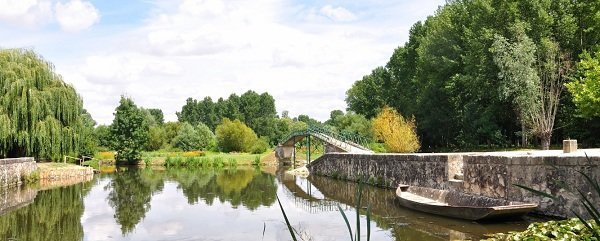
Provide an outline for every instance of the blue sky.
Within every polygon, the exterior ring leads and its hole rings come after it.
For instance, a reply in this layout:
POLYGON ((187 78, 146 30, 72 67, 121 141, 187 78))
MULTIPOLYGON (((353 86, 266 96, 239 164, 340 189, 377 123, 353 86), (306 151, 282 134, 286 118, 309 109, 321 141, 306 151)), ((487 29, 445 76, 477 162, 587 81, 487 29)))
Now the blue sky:
POLYGON ((433 14, 443 0, 412 1, 408 0, 336 1, 262 0, 37 0, 0 0, 0 43, 1 48, 32 48, 54 65, 65 81, 72 84, 83 98, 85 107, 99 124, 109 124, 120 95, 131 96, 139 106, 162 109, 168 120, 176 120, 175 112, 180 110, 188 97, 199 98, 210 96, 215 99, 234 93, 240 94, 250 89, 260 92, 268 92, 275 97, 278 111, 288 110, 291 116, 306 114, 325 121, 333 109, 345 109, 345 91, 356 81, 376 67, 385 64, 395 48, 407 41, 408 31, 413 24, 433 14))

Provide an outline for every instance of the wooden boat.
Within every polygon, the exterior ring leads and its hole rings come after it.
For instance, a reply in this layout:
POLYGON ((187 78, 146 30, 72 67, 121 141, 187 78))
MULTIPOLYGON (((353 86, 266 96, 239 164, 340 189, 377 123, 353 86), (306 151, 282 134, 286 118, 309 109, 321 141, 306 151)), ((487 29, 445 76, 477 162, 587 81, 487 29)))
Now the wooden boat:
POLYGON ((530 203, 515 202, 487 197, 468 194, 460 192, 403 185, 400 184, 396 192, 400 205, 411 209, 438 215, 469 220, 484 220, 517 217, 522 216, 535 209, 539 205, 530 203))

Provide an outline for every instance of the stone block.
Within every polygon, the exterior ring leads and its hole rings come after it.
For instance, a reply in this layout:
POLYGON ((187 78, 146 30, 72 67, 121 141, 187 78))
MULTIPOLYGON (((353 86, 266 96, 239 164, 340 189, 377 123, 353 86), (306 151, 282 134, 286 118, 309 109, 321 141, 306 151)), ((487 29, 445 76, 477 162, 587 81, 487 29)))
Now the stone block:
POLYGON ((576 152, 577 150, 577 140, 563 140, 563 153, 569 153, 576 152))

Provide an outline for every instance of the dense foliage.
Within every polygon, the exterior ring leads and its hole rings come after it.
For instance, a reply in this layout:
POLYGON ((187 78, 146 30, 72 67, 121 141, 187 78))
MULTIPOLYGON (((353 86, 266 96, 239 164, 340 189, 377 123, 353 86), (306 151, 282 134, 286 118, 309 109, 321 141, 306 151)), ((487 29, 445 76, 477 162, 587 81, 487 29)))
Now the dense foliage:
POLYGON ((376 139, 384 143, 387 151, 397 153, 410 153, 415 152, 421 147, 416 132, 416 124, 414 118, 410 119, 405 118, 395 110, 389 107, 384 107, 378 115, 373 120, 373 131, 376 139))
POLYGON ((46 159, 59 160, 64 155, 75 156, 83 152, 88 155, 95 143, 90 140, 94 121, 83 109, 82 101, 73 87, 65 83, 60 75, 56 74, 53 65, 31 50, 15 49, 0 49, 0 157, 10 157, 33 156, 39 159, 46 159))
MULTIPOLYGON (((514 232, 494 234, 490 239, 485 239, 489 241, 500 240, 512 241, 513 240, 538 240, 542 241, 559 240, 596 240, 593 233, 577 218, 573 218, 573 219, 535 223, 530 224, 526 230, 522 232, 514 232)), ((600 231, 600 228, 593 220, 588 223, 600 231)))
POLYGON ((273 97, 267 93, 259 94, 250 90, 240 96, 232 93, 227 99, 219 98, 215 103, 209 96, 199 101, 192 98, 188 98, 181 111, 176 113, 180 122, 188 122, 193 125, 200 123, 206 124, 211 130, 215 130, 217 126, 226 118, 232 120, 239 120, 252 129, 259 136, 266 136, 273 145, 278 141, 277 114, 273 97))
POLYGON ((407 116, 416 116, 418 133, 425 150, 444 148, 470 148, 524 145, 522 136, 532 134, 542 138, 553 136, 554 140, 568 137, 580 139, 580 143, 591 145, 598 143, 597 138, 592 138, 589 134, 597 130, 597 124, 590 129, 583 128, 600 120, 587 121, 575 116, 570 96, 560 92, 564 81, 575 72, 572 63, 578 62, 582 52, 596 50, 600 41, 600 23, 596 14, 600 11, 600 1, 539 0, 479 1, 450 1, 425 21, 414 24, 410 31, 408 42, 395 50, 385 66, 377 68, 357 82, 347 92, 346 101, 350 110, 370 118, 386 105, 392 107, 407 116), (522 114, 530 110, 545 111, 544 119, 535 126, 522 114), (554 128, 554 119, 549 116, 555 112, 559 129, 554 128), (552 96, 558 94, 560 103, 552 103, 552 96), (510 93, 518 83, 520 93, 510 93), (556 83, 554 91, 547 88, 551 82, 556 83), (556 104, 556 109, 546 109, 556 104), (532 84, 526 88, 522 84, 532 84), (528 77, 523 80, 516 77, 528 77), (535 94, 525 95, 529 91, 535 94), (501 49, 510 51, 495 51, 501 49))
POLYGON ((207 126, 202 123, 200 123, 195 127, 188 123, 184 122, 174 138, 173 143, 174 147, 179 148, 184 151, 203 150, 207 150, 211 149, 216 146, 216 141, 215 136, 211 130, 207 126))
POLYGON ((254 131, 239 120, 234 120, 232 121, 226 118, 225 118, 220 125, 217 126, 215 133, 216 135, 218 148, 222 151, 227 152, 250 152, 252 147, 258 140, 258 138, 254 131))
POLYGON ((586 52, 582 55, 582 59, 577 65, 579 72, 580 78, 566 85, 573 96, 573 101, 577 108, 578 113, 584 117, 590 118, 595 117, 600 117, 600 51, 596 51, 593 58, 591 54, 586 52))
POLYGON ((119 161, 135 162, 141 158, 141 153, 148 139, 148 135, 149 127, 143 111, 135 105, 135 103, 129 98, 122 96, 120 100, 120 105, 116 108, 116 112, 114 114, 114 119, 111 125, 111 140, 112 148, 117 152, 115 159, 119 161))

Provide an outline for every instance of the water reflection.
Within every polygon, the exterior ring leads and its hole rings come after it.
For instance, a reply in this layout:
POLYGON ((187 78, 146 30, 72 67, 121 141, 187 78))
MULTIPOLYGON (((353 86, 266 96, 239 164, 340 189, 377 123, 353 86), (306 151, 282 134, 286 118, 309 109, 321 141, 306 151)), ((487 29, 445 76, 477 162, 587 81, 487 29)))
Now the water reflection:
POLYGON ((84 211, 84 207, 82 198, 89 192, 92 182, 77 184, 67 187, 41 191, 37 192, 34 203, 0 216, 0 237, 10 240, 82 240, 84 234, 80 219, 84 211))
MULTIPOLYGON (((235 240, 291 240, 276 201, 276 193, 280 198, 292 225, 310 240, 345 240, 348 235, 345 224, 337 208, 339 204, 348 214, 355 212, 352 208, 357 187, 356 184, 321 177, 299 178, 285 174, 282 169, 271 174, 253 168, 223 169, 182 169, 172 168, 160 170, 121 168, 115 173, 97 175, 93 181, 62 188, 29 192, 24 189, 19 197, 21 204, 0 216, 0 239, 29 240, 235 240)), ((522 222, 488 225, 459 221, 412 211, 401 208, 396 204, 394 191, 367 186, 363 192, 364 203, 372 205, 372 240, 444 240, 478 238, 485 232, 502 232, 512 229, 522 229, 527 224, 522 222)), ((349 215, 350 223, 356 223, 355 215, 349 215)), ((366 220, 363 214, 360 221, 365 228, 366 220)))
MULTIPOLYGON (((395 240, 456 240, 473 239, 477 240, 487 233, 504 232, 511 230, 523 230, 527 227, 528 222, 524 220, 508 221, 497 223, 481 224, 476 222, 457 220, 410 210, 400 207, 395 198, 395 191, 390 189, 384 189, 367 186, 363 192, 363 203, 372 205, 373 219, 379 228, 391 230, 395 240)), ((328 199, 349 205, 353 205, 358 184, 324 177, 310 176, 308 179, 313 186, 328 199)))
POLYGON ((145 215, 151 208, 150 204, 151 198, 155 193, 160 192, 163 188, 163 178, 150 169, 147 169, 139 171, 134 169, 122 169, 119 175, 115 175, 112 180, 105 188, 105 190, 110 190, 107 199, 110 206, 114 208, 116 221, 121 227, 122 234, 126 234, 132 231, 135 227, 145 216, 145 215))
POLYGON ((205 204, 212 205, 214 200, 218 200, 222 203, 227 202, 231 204, 234 209, 241 205, 251 210, 253 210, 261 206, 271 206, 275 201, 275 193, 277 189, 272 176, 257 169, 210 169, 191 170, 187 169, 177 169, 173 168, 166 171, 167 177, 179 183, 178 188, 182 189, 183 193, 188 200, 188 204, 195 204, 201 199, 205 204))

